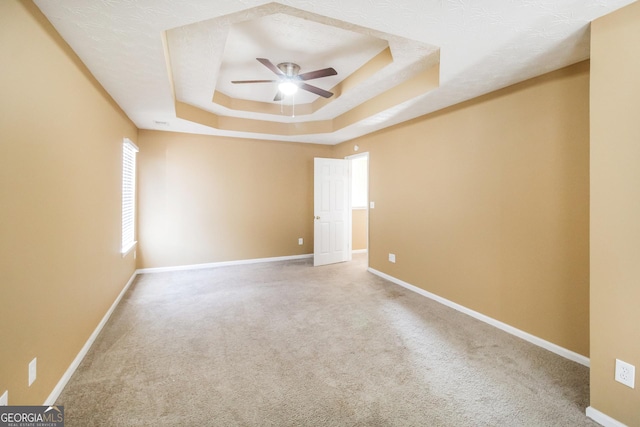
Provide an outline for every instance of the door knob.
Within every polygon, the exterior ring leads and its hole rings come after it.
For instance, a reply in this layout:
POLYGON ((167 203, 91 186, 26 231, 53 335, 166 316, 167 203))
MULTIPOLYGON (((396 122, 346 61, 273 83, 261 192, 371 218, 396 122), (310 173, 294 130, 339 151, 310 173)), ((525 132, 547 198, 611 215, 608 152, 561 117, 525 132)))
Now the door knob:
POLYGON ((320 220, 320 216, 315 216, 314 219, 319 220, 320 220))

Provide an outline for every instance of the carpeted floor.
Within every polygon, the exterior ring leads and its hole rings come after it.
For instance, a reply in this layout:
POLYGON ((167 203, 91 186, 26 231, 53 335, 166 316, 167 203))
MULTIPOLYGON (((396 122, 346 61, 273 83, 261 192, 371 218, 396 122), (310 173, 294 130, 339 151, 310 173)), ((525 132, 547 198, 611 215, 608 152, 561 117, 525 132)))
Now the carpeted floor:
POLYGON ((138 276, 58 400, 65 408, 66 426, 486 426, 598 426, 584 416, 589 394, 588 369, 366 272, 366 260, 362 254, 353 262, 313 268, 310 259, 138 276))

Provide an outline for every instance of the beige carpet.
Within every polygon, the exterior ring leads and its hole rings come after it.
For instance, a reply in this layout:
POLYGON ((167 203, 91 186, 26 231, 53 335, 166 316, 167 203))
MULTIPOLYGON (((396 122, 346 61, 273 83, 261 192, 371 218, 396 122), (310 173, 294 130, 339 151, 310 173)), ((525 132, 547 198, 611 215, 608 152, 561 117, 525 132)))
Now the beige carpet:
POLYGON ((139 275, 56 403, 65 407, 66 427, 84 426, 597 426, 583 415, 588 402, 588 369, 366 272, 364 255, 353 262, 314 268, 309 260, 269 263, 191 271, 139 275))

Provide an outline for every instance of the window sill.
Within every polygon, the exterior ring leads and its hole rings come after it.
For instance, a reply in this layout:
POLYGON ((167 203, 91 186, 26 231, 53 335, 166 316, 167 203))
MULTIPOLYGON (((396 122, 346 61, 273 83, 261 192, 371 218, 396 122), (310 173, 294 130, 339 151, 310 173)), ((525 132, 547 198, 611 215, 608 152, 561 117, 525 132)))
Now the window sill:
POLYGON ((137 244, 137 241, 135 241, 127 247, 126 248, 122 248, 121 253, 121 255, 123 258, 127 256, 133 250, 134 250, 137 244))

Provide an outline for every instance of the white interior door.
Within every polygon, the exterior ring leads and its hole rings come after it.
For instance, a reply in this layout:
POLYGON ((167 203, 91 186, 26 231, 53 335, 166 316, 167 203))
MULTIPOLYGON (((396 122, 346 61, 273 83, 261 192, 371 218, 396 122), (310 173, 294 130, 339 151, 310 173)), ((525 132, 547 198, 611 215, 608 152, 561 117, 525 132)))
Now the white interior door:
POLYGON ((351 217, 350 194, 350 161, 341 159, 314 158, 314 266, 324 265, 351 260, 351 217))

